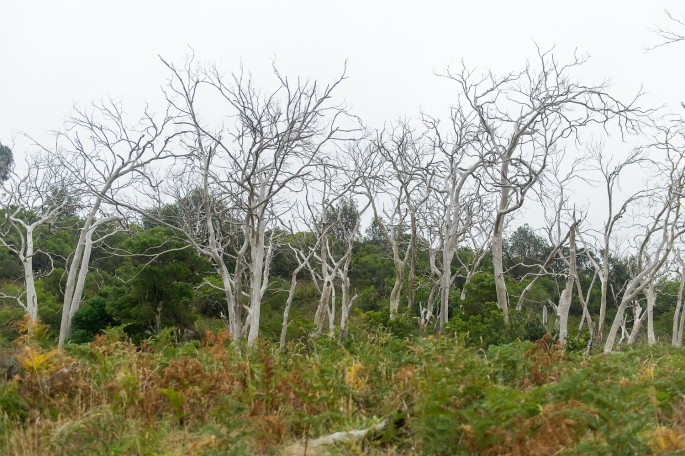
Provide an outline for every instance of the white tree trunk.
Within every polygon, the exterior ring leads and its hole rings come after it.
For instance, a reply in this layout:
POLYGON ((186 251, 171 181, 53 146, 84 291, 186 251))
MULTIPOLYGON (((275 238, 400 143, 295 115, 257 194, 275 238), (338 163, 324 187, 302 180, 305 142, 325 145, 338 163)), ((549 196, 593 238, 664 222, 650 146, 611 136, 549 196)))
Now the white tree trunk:
POLYGON ((672 345, 678 347, 682 346, 682 331, 680 330, 681 326, 680 322, 685 314, 683 310, 683 293, 685 290, 685 267, 682 267, 680 274, 680 280, 677 299, 676 300, 676 306, 673 319, 672 337, 671 339, 672 345))
POLYGON ((440 303, 438 328, 441 333, 444 329, 449 317, 449 297, 452 283, 451 262, 452 258, 451 249, 448 247, 444 247, 443 252, 443 260, 442 269, 440 272, 440 303))
POLYGON ((262 215, 258 221, 257 226, 252 229, 257 231, 253 234, 251 246, 250 289, 250 305, 249 312, 250 324, 247 342, 248 346, 252 346, 259 335, 259 328, 261 308, 262 292, 262 286, 264 279, 265 261, 265 224, 262 215))
POLYGON ((654 329, 653 313, 656 302, 656 293, 653 280, 644 290, 644 294, 647 300, 647 320, 648 342, 649 345, 653 345, 656 344, 656 340, 655 336, 654 329))
POLYGON ((34 245, 33 236, 33 227, 29 226, 26 230, 26 244, 25 253, 20 256, 24 270, 26 301, 26 311, 32 322, 37 322, 38 318, 38 308, 37 295, 35 285, 35 276, 33 268, 34 245))
POLYGON ((95 214, 99 208, 99 204, 96 204, 84 223, 79 238, 78 244, 71 261, 64 298, 58 344, 60 348, 71 338, 72 330, 72 320, 79 308, 82 299, 86 278, 88 273, 93 244, 93 236, 96 229, 102 225, 120 219, 119 215, 108 217, 94 221, 95 214))
POLYGON ((505 321, 508 325, 508 303, 506 283, 504 278, 503 259, 503 228, 502 223, 496 223, 493 233, 492 246, 492 254, 493 268, 496 292, 498 304, 503 313, 505 321))
POLYGON ((570 227, 569 244, 569 269, 564 290, 561 294, 558 305, 559 327, 559 341, 562 346, 565 346, 566 340, 568 333, 568 317, 572 301, 573 293, 573 289, 577 275, 576 258, 575 229, 575 224, 570 227))
POLYGON ((633 306, 634 314, 633 326, 627 343, 632 346, 637 340, 643 322, 646 316, 646 312, 642 309, 638 302, 636 301, 633 306))
POLYGON ((335 316, 337 304, 336 295, 336 290, 334 284, 331 288, 331 293, 330 306, 328 311, 329 333, 329 337, 333 338, 335 335, 335 316))
POLYGON ((399 259, 398 255, 395 255, 394 263, 395 273, 395 280, 390 296, 390 317, 391 319, 396 317, 399 308, 402 288, 403 288, 404 272, 406 266, 406 262, 399 259))
POLYGON ((286 342, 287 331, 289 320, 289 314, 293 301, 296 290, 297 282, 297 277, 300 267, 297 270, 293 272, 290 285, 289 293, 286 302, 283 314, 282 326, 279 341, 279 349, 282 350, 285 348, 286 342))

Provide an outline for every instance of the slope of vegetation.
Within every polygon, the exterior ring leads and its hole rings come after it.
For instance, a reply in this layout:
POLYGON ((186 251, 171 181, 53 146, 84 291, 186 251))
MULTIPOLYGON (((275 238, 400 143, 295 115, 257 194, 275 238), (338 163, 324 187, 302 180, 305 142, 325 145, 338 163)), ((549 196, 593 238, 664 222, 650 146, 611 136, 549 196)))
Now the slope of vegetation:
MULTIPOLYGON (((371 129, 340 100, 345 71, 327 84, 274 72, 271 89, 260 89, 246 71, 228 75, 190 56, 181 66, 161 59, 168 77, 162 89, 166 109, 133 117, 114 99, 74 110, 49 147, 37 145, 20 155, 0 143, 0 369, 0 453, 21 455, 440 454, 685 454, 685 352, 685 117, 644 106, 641 93, 621 101, 605 82, 585 82, 579 72, 588 59, 576 54, 565 60, 538 48, 534 59, 500 76, 464 66, 447 68, 442 76, 453 89, 442 118, 425 113, 371 129), (625 141, 616 150, 602 142, 612 135, 625 141)), ((661 32, 666 44, 685 42, 680 32, 661 32)))
POLYGON ((236 347, 224 331, 207 331, 199 341, 176 342, 173 331, 166 331, 135 346, 120 329, 111 329, 88 344, 69 344, 64 352, 41 347, 42 330, 39 326, 3 350, 7 377, 0 384, 0 449, 5 454, 32 455, 155 454, 305 454, 339 454, 665 454, 685 450, 685 403, 683 399, 685 356, 681 349, 648 347, 586 358, 568 349, 565 353, 547 335, 536 342, 520 341, 478 349, 450 336, 398 337, 390 329, 357 323, 361 329, 340 340, 325 337, 291 345, 279 352, 274 344, 264 341, 252 348, 236 347), (368 428, 385 420, 386 429, 331 447, 315 447, 309 442, 334 432, 368 428))

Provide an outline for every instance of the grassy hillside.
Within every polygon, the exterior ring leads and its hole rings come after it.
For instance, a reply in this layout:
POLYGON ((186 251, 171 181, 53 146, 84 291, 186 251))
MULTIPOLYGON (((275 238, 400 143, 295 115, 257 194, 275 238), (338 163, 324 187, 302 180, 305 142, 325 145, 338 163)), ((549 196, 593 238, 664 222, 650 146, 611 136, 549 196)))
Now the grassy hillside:
POLYGON ((111 330, 87 345, 71 345, 63 352, 42 348, 40 329, 5 348, 1 360, 7 376, 0 383, 0 452, 10 455, 152 455, 305 454, 351 454, 506 454, 529 455, 568 454, 676 454, 685 450, 685 374, 685 354, 680 350, 660 346, 585 358, 576 353, 564 353, 548 339, 491 346, 485 351, 467 347, 454 337, 400 338, 385 330, 366 330, 354 333, 341 342, 324 337, 280 352, 268 341, 250 350, 233 346, 224 332, 207 332, 201 341, 177 343, 169 330, 137 346, 128 342, 122 330, 111 330), (383 422, 386 428, 368 433, 366 437, 328 447, 316 446, 316 438, 340 431, 368 428, 383 422))

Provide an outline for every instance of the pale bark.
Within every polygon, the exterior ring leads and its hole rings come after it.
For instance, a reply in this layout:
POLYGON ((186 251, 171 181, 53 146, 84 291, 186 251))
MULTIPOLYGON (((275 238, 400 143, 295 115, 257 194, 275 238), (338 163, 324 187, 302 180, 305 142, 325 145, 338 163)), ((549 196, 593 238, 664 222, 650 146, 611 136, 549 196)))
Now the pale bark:
MULTIPOLYGON (((583 296, 583 292, 580 280, 580 277, 576 276, 576 284, 578 296, 581 304, 583 308, 583 313, 579 327, 579 332, 582 330, 584 322, 587 321, 591 340, 592 339, 594 339, 595 331, 594 323, 588 309, 588 302, 597 276, 596 272, 588 288, 585 298, 583 296)), ((592 344, 592 340, 590 341, 592 344)))
MULTIPOLYGON (((64 210, 67 203, 66 194, 61 198, 49 198, 56 188, 62 188, 70 183, 57 170, 57 164, 52 156, 45 158, 38 156, 30 156, 25 165, 28 169, 20 175, 13 170, 7 170, 7 178, 0 187, 0 206, 4 211, 4 220, 0 220, 0 246, 5 248, 19 259, 23 272, 24 290, 21 296, 0 295, 4 298, 14 299, 24 311, 32 323, 37 323, 39 307, 36 286, 36 272, 34 268, 34 257, 41 252, 52 261, 50 253, 37 250, 35 244, 36 230, 42 226, 55 221, 64 210)), ((53 271, 42 271, 47 275, 53 271)))
POLYGON ((575 67, 583 64, 584 60, 576 58, 568 65, 560 64, 551 53, 540 53, 538 66, 527 65, 522 71, 499 77, 487 72, 480 78, 464 66, 457 72, 447 71, 444 76, 454 81, 460 86, 462 94, 477 121, 479 133, 476 138, 487 158, 487 178, 481 182, 485 189, 498 197, 492 240, 493 265, 498 304, 507 320, 509 304, 502 259, 502 237, 507 216, 522 207, 528 192, 546 170, 548 157, 558 151, 565 140, 586 126, 595 123, 606 125, 610 120, 618 118, 621 127, 637 129, 637 118, 641 112, 630 105, 625 105, 608 94, 602 84, 591 86, 574 83, 568 74, 575 67))
POLYGON ((653 314, 657 296, 653 280, 643 291, 643 295, 644 294, 647 301, 647 321, 648 343, 650 345, 656 344, 656 339, 654 331, 654 321, 653 314))
POLYGON ((638 338, 640 329, 641 329, 643 323, 647 316, 647 312, 643 310, 639 303, 640 302, 635 301, 633 305, 633 315, 634 313, 633 322, 633 326, 629 337, 627 343, 631 345, 635 344, 638 338))
MULTIPOLYGON (((504 216, 498 216, 494 226, 492 242, 492 252, 493 270, 495 282, 496 293, 498 305, 503 312, 505 323, 508 323, 508 296, 504 273, 503 262, 503 242, 504 216)), ((500 203, 500 209, 504 203, 506 208, 506 200, 503 196, 500 203)))
MULTIPOLYGON (((680 276, 678 292, 676 299, 676 306, 674 312, 672 334, 671 341, 672 345, 678 347, 682 346, 682 329, 685 313, 683 309, 683 294, 685 291, 685 261, 679 257, 678 261, 680 265, 680 276)), ((680 255, 679 251, 676 255, 680 255)))
POLYGON ((279 341, 279 349, 284 350, 286 343, 287 332, 289 321, 289 313, 295 296, 298 280, 298 275, 307 265, 318 245, 318 239, 317 244, 309 250, 308 254, 304 255, 301 250, 290 245, 289 246, 298 263, 298 264, 294 271, 292 272, 289 290, 283 314, 282 325, 279 341))
MULTIPOLYGON (((634 300, 645 288, 651 284, 674 249, 675 242, 685 234, 685 228, 680 221, 682 216, 682 197, 685 187, 685 174, 683 170, 683 161, 685 157, 682 152, 673 149, 671 143, 673 133, 667 129, 661 132, 666 134, 666 139, 659 143, 667 152, 668 165, 661 171, 659 178, 663 181, 664 175, 668 176, 667 185, 662 190, 664 194, 660 195, 658 200, 650 201, 652 212, 649 223, 637 249, 637 265, 635 273, 626 286, 617 313, 606 340, 604 351, 609 352, 613 350, 616 336, 628 304, 634 300)), ((677 134, 682 134, 680 129, 677 134)))
POLYGON ((80 307, 90 263, 90 259, 94 242, 93 236, 98 227, 108 223, 120 220, 121 216, 110 216, 90 222, 86 221, 80 235, 78 247, 72 258, 69 270, 69 275, 65 291, 64 302, 62 312, 59 337, 57 346, 61 347, 71 338, 72 332, 72 324, 73 318, 80 307))
POLYGON ((574 222, 569 231, 569 269, 564 290, 563 290, 559 299, 558 309, 559 325, 559 341, 562 346, 565 345, 568 332, 568 316, 572 300, 574 284, 577 278, 575 231, 576 227, 574 222))
POLYGON ((199 252, 211 257, 224 285, 232 335, 237 338, 247 334, 247 345, 253 345, 259 336, 261 303, 269 282, 269 273, 273 240, 265 234, 273 228, 283 194, 301 186, 319 159, 324 145, 342 138, 352 130, 339 130, 337 123, 346 115, 342 107, 331 104, 332 93, 346 75, 323 87, 317 83, 298 80, 295 84, 274 69, 279 86, 275 91, 262 94, 245 74, 232 75, 228 80, 215 68, 201 68, 196 66, 191 58, 181 70, 163 61, 173 75, 166 91, 169 102, 178 112, 180 123, 191 127, 187 140, 192 156, 201 158, 205 182, 204 199, 213 198, 231 206, 232 220, 222 220, 224 213, 212 206, 204 213, 205 219, 241 226, 243 240, 235 233, 219 233, 219 227, 211 229, 207 222, 207 232, 197 236, 187 230, 182 230, 199 252), (198 90, 202 86, 210 89, 217 103, 224 103, 228 116, 236 122, 229 127, 218 121, 216 128, 209 127, 207 118, 196 114, 198 90), (202 241, 202 235, 216 236, 213 247, 206 249, 202 241), (247 296, 247 316, 242 320, 243 296, 247 296), (229 260, 236 262, 232 273, 222 264, 229 260))
POLYGON ((615 189, 624 170, 633 164, 639 164, 644 160, 639 151, 631 152, 626 159, 613 166, 610 161, 606 161, 602 150, 598 148, 594 152, 594 158, 597 163, 597 169, 602 174, 605 193, 608 205, 608 212, 603 228, 601 249, 602 257, 600 266, 592 259, 594 265, 600 272, 600 310, 596 335, 597 340, 601 341, 604 335, 607 305, 609 280, 609 268, 612 236, 620 219, 625 215, 630 205, 634 204, 645 195, 645 191, 637 191, 626 198, 615 211, 615 189))
POLYGON ((415 306, 416 270, 416 265, 418 250, 418 240, 417 217, 415 211, 412 211, 410 215, 411 233, 411 252, 409 264, 409 269, 407 278, 408 292, 408 300, 407 307, 410 313, 415 306))
MULTIPOLYGON (((604 348, 605 353, 613 350, 617 334, 626 309, 629 303, 635 300, 640 293, 649 285, 665 262, 669 255, 673 247, 673 241, 683 233, 675 230, 675 225, 669 227, 668 222, 671 217, 667 217, 663 220, 659 220, 655 221, 642 243, 639 255, 642 257, 649 245, 650 238, 657 231, 661 230, 663 234, 658 246, 654 250, 654 254, 649 256, 649 259, 641 259, 638 272, 630 279, 625 289, 615 317, 607 337, 604 348), (664 223, 664 227, 660 229, 662 221, 664 223)), ((664 208, 664 213, 669 208, 664 208)))

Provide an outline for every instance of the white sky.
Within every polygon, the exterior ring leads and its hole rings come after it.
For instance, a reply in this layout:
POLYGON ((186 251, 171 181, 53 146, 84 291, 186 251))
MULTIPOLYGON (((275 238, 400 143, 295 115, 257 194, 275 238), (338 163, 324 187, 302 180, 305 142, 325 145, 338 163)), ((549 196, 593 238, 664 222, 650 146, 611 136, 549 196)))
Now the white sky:
POLYGON ((266 76, 273 57, 285 73, 329 80, 339 73, 347 58, 350 78, 339 92, 368 124, 375 126, 402 116, 416 116, 419 110, 436 111, 444 109, 452 98, 452 87, 432 74, 463 58, 467 64, 501 71, 520 69, 528 58, 534 58, 534 39, 543 49, 555 45, 561 60, 577 49, 592 56, 584 72, 587 83, 609 78, 619 94, 631 95, 643 85, 658 103, 675 103, 685 99, 685 45, 644 52, 656 39, 650 30, 656 23, 666 23, 664 8, 679 16, 685 16, 685 4, 682 0, 578 1, 570 2, 538 1, 355 1, 196 1, 0 0, 0 140, 8 144, 18 130, 37 136, 58 127, 74 103, 82 105, 99 98, 122 97, 126 103, 155 102, 166 74, 156 55, 181 63, 190 45, 200 60, 216 63, 230 72, 240 63, 258 76, 266 76))
POLYGON ((576 49, 591 56, 582 73, 586 83, 611 79, 614 94, 627 99, 642 87, 651 95, 644 102, 653 106, 664 104, 680 113, 679 101, 685 100, 685 44, 644 51, 658 41, 651 30, 657 24, 667 24, 665 8, 678 17, 685 17, 685 3, 681 0, 506 1, 327 1, 323 0, 265 1, 80 0, 0 0, 0 143, 15 144, 15 158, 19 158, 27 143, 16 134, 21 131, 44 141, 49 130, 58 129, 74 103, 80 106, 101 98, 120 97, 133 115, 145 100, 154 107, 167 74, 156 55, 181 64, 191 46, 200 61, 215 63, 228 71, 236 70, 240 62, 260 79, 268 77, 272 58, 286 75, 331 80, 338 75, 347 59, 349 77, 338 93, 369 126, 376 127, 399 117, 416 117, 421 109, 429 113, 442 113, 454 98, 453 86, 432 74, 463 59, 467 64, 500 72, 521 69, 527 59, 535 59, 535 40, 544 50, 556 44, 556 53, 563 62, 576 49))

